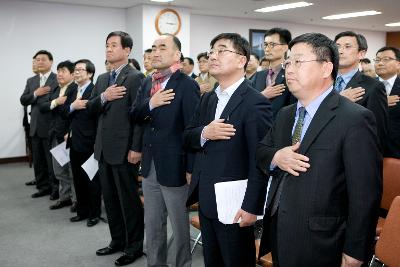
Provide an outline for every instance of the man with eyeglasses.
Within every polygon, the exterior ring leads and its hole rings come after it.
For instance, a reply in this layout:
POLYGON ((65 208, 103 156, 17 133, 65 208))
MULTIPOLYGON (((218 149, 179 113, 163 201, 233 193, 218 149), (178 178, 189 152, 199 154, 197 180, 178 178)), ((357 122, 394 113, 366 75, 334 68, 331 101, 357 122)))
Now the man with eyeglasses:
POLYGON ((194 80, 198 83, 200 87, 200 91, 201 95, 214 89, 215 85, 218 81, 210 74, 209 73, 209 63, 208 56, 206 52, 202 52, 204 53, 200 53, 197 57, 199 69, 200 72, 198 77, 194 80))
POLYGON ((254 88, 261 92, 266 98, 270 100, 272 105, 273 117, 275 118, 280 109, 294 101, 291 94, 287 88, 285 78, 285 73, 282 67, 282 63, 285 59, 285 56, 288 49, 288 45, 291 40, 291 33, 287 29, 281 28, 273 28, 267 31, 266 31, 264 44, 265 58, 269 63, 268 69, 257 72, 252 79, 254 88))
POLYGON ((187 205, 199 202, 199 212, 202 236, 205 266, 255 267, 255 253, 254 224, 257 218, 263 211, 267 185, 267 181, 257 169, 255 163, 255 154, 257 143, 268 131, 272 123, 272 114, 269 101, 253 89, 250 82, 244 78, 245 70, 250 54, 250 46, 247 40, 235 33, 222 33, 214 38, 210 43, 211 49, 208 53, 209 57, 210 73, 218 80, 219 84, 215 91, 204 94, 191 123, 185 130, 185 144, 188 149, 196 152, 196 157, 187 205), (241 206, 233 211, 235 216, 229 224, 220 223, 218 215, 214 185, 220 182, 234 182, 247 179, 247 187, 241 206))
POLYGON ((386 140, 386 144, 385 157, 389 157, 400 158, 400 103, 399 105, 400 97, 400 79, 398 75, 398 72, 400 68, 400 49, 393 47, 383 47, 376 52, 375 65, 375 69, 380 81, 385 85, 389 113, 388 132, 386 140))
POLYGON ((264 227, 260 250, 260 256, 272 250, 273 267, 286 266, 306 267, 313 266, 331 266, 354 267, 368 261, 374 240, 382 189, 382 157, 379 150, 374 116, 371 111, 346 99, 335 92, 333 86, 338 71, 339 57, 335 43, 324 35, 317 33, 307 33, 297 37, 289 43, 290 52, 288 60, 284 63, 288 88, 299 101, 295 104, 282 108, 276 119, 273 127, 261 142, 257 150, 257 166, 267 175, 273 176, 264 217, 264 227))
POLYGON ((339 52, 339 68, 338 75, 335 82, 334 89, 343 96, 356 103, 368 109, 374 113, 376 119, 379 142, 382 153, 383 151, 386 140, 388 115, 387 100, 384 87, 382 83, 366 75, 359 71, 359 61, 364 58, 368 48, 366 39, 362 35, 349 31, 339 33, 335 37, 335 42, 339 52))

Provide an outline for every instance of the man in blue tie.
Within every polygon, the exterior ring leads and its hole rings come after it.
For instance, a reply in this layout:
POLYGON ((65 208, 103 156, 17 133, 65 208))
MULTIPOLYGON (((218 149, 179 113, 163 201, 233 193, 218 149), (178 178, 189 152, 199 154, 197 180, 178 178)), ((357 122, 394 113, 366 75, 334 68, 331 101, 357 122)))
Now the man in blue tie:
POLYGON ((272 178, 264 218, 264 227, 260 250, 260 256, 272 250, 273 267, 286 266, 307 267, 311 266, 348 267, 357 267, 368 260, 374 240, 382 188, 382 157, 378 147, 375 119, 372 112, 352 102, 336 93, 332 87, 338 71, 339 56, 335 43, 324 35, 315 32, 298 36, 289 43, 290 52, 288 59, 284 63, 288 88, 299 101, 295 104, 282 108, 276 119, 273 127, 261 142, 257 151, 257 164, 259 169, 272 178))
POLYGON ((338 33, 335 38, 335 42, 339 52, 339 69, 335 84, 335 90, 343 96, 360 105, 370 110, 374 113, 376 121, 380 147, 382 152, 386 141, 388 114, 387 100, 384 85, 380 82, 366 75, 359 71, 359 62, 365 56, 367 49, 367 43, 365 38, 362 35, 349 31, 338 33))

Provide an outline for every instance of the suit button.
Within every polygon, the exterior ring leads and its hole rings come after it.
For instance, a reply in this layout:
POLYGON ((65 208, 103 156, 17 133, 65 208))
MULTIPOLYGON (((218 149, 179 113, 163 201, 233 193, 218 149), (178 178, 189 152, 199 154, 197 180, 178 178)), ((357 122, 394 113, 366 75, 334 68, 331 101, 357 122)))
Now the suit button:
POLYGON ((152 147, 152 144, 147 145, 150 147, 152 147))
POLYGON ((154 131, 156 129, 153 127, 152 126, 151 131, 154 131))

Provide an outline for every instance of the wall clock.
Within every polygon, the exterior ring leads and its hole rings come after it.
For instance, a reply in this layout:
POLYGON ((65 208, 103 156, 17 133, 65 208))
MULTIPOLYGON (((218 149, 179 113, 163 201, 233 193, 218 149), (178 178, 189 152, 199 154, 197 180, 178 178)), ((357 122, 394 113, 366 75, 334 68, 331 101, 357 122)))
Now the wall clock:
POLYGON ((181 18, 179 14, 176 10, 167 8, 160 11, 157 16, 155 21, 155 25, 157 33, 161 35, 162 34, 168 33, 173 35, 177 35, 179 32, 181 28, 181 18))

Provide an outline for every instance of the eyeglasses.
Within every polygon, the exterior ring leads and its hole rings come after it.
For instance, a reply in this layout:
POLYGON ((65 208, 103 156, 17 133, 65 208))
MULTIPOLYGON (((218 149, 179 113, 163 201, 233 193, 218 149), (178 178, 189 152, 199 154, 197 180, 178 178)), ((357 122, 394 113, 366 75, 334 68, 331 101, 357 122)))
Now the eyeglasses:
POLYGON ((316 59, 314 60, 285 60, 282 64, 282 68, 285 69, 289 68, 290 66, 294 66, 296 68, 300 68, 302 63, 313 62, 327 62, 326 60, 320 59, 316 59))
POLYGON ((395 58, 388 57, 385 57, 381 58, 376 58, 372 60, 376 63, 381 63, 379 62, 386 63, 387 63, 393 60, 398 60, 395 58))
POLYGON ((268 47, 273 49, 275 47, 280 45, 284 45, 286 44, 278 43, 271 42, 267 43, 269 42, 264 42, 264 47, 266 48, 268 47))
POLYGON ((86 71, 86 69, 76 68, 78 69, 74 69, 74 72, 81 72, 86 71))
POLYGON ((355 48, 355 47, 349 44, 342 45, 338 44, 336 44, 337 49, 339 50, 343 48, 345 50, 349 50, 353 48, 355 48))
POLYGON ((244 56, 244 55, 238 52, 226 49, 212 49, 209 51, 207 51, 207 56, 209 57, 214 55, 217 56, 217 57, 222 55, 227 52, 234 53, 239 55, 244 56))

